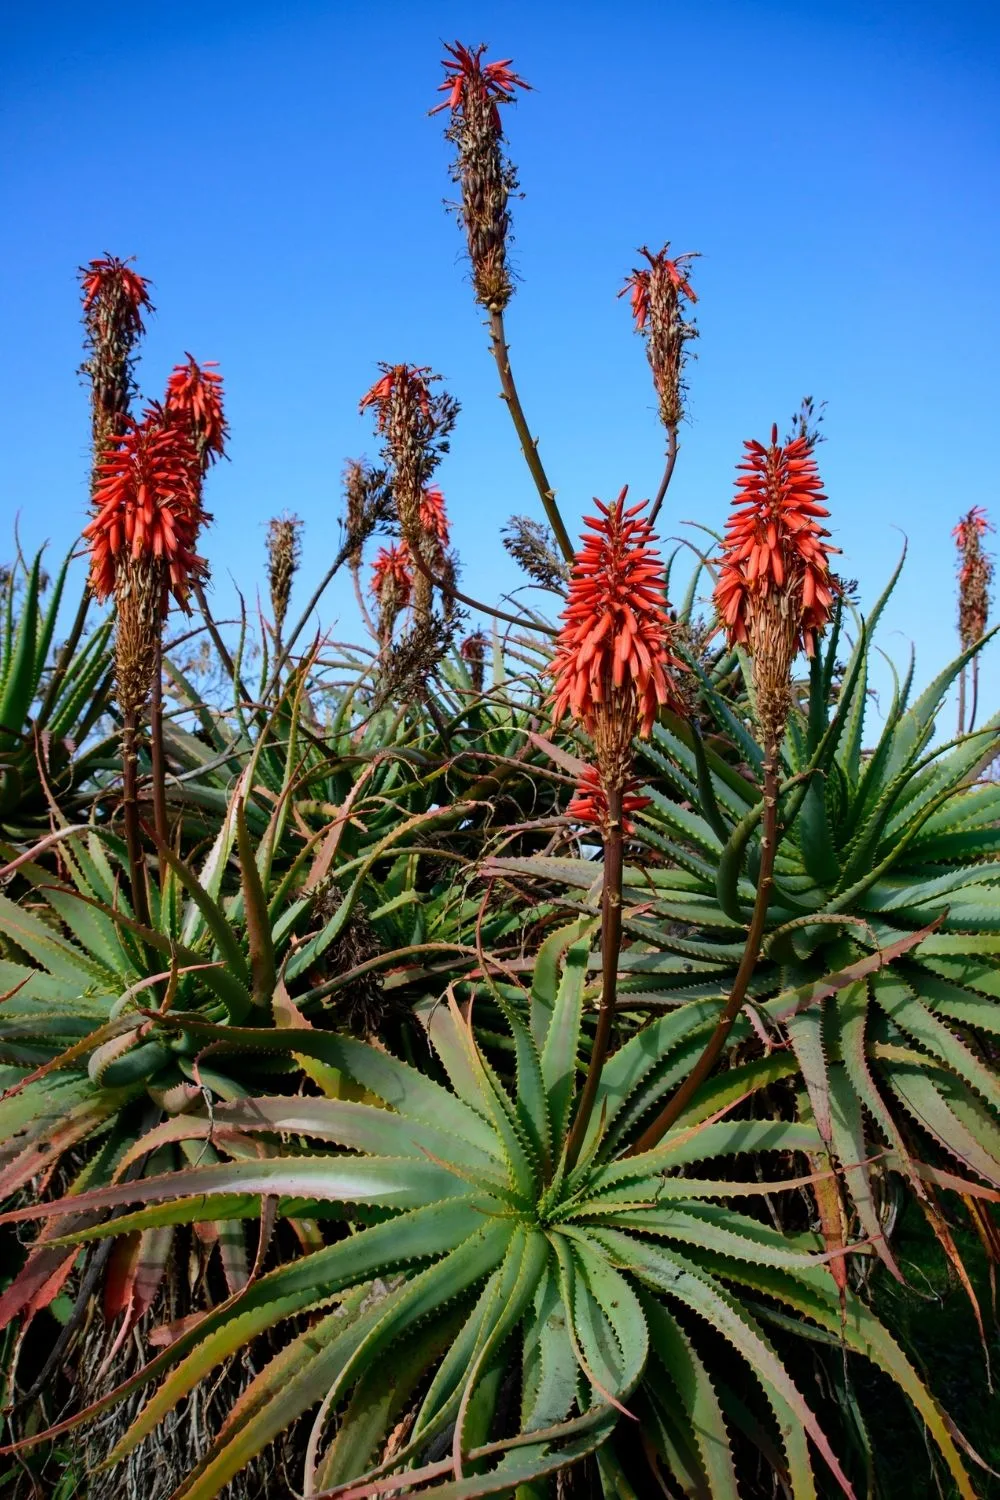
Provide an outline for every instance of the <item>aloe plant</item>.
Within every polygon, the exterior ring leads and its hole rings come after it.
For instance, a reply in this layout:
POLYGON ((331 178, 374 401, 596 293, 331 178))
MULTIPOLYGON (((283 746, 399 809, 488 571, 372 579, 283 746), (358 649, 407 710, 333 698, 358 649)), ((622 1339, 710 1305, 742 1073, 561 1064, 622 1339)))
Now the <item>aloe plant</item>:
MULTIPOLYGON (((106 1462, 118 1462, 219 1362, 276 1323, 308 1315, 307 1324, 249 1385, 214 1444, 175 1493, 177 1500, 208 1500, 286 1426, 319 1404, 306 1446, 306 1495, 371 1495, 432 1482, 440 1495, 546 1494, 548 1476, 598 1448, 605 1493, 654 1482, 652 1471, 704 1494, 733 1495, 737 1490, 735 1427, 775 1462, 797 1496, 815 1493, 815 1461, 851 1494, 839 1457, 765 1331, 774 1309, 818 1327, 884 1369, 910 1398, 937 1443, 961 1495, 973 1495, 948 1424, 903 1354, 860 1297, 839 1291, 817 1235, 789 1237, 730 1204, 800 1186, 800 1178, 751 1183, 718 1175, 725 1159, 762 1151, 811 1155, 822 1152, 821 1131, 812 1123, 728 1118, 734 1104, 796 1068, 787 1053, 730 1069, 653 1151, 629 1155, 638 1122, 688 1065, 693 1037, 715 1006, 691 1000, 631 1039, 607 1063, 581 1160, 567 1172, 566 1139, 574 1102, 592 920, 582 919, 544 945, 523 1021, 496 986, 517 1051, 517 1088, 505 1087, 476 1042, 467 1004, 428 1002, 421 1014, 447 1080, 440 1084, 379 1048, 309 1028, 289 1005, 283 1042, 291 1051, 353 1080, 362 1099, 262 1097, 236 1100, 166 1120, 121 1158, 113 1185, 13 1211, 5 1221, 43 1219, 57 1228, 71 1216, 131 1209, 115 1220, 76 1228, 53 1242, 68 1246, 212 1215, 218 1220, 258 1215, 258 1194, 281 1214, 352 1214, 358 1226, 329 1246, 259 1278, 175 1340, 132 1379, 82 1415, 94 1417, 145 1383, 157 1382, 151 1398, 106 1462), (129 1161, 183 1141, 211 1142, 235 1159, 133 1182, 122 1180, 129 1161), (323 1150, 273 1146, 286 1137, 327 1143, 323 1150), (276 1154, 260 1159, 247 1147, 254 1138, 271 1142, 276 1154), (762 1418, 747 1381, 760 1390, 762 1418)), ((200 1043, 254 1052, 271 1045, 258 1029, 226 1028, 174 1011, 171 1025, 200 1043)))
POLYGON ((52 582, 47 598, 40 551, 20 578, 18 568, 9 571, 0 596, 0 835, 26 839, 48 828, 53 802, 72 819, 84 812, 94 793, 94 773, 109 756, 109 748, 94 734, 107 707, 106 694, 111 672, 108 648, 109 625, 104 621, 84 640, 88 596, 82 597, 65 642, 56 646, 56 630, 64 599, 69 557, 52 582))

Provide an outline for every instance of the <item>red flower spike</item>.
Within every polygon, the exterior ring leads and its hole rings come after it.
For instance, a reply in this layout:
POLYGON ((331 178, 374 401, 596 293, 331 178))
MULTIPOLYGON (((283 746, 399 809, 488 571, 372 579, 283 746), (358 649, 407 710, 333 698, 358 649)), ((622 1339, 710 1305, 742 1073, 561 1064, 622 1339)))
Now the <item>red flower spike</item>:
POLYGON ((601 514, 585 521, 590 530, 573 562, 568 598, 552 668, 555 681, 553 715, 556 723, 568 712, 593 736, 600 713, 611 713, 629 700, 633 721, 628 732, 649 736, 659 705, 681 706, 671 672, 677 664, 666 646, 670 629, 662 564, 651 544, 654 540, 650 523, 639 516, 646 502, 624 510, 627 486, 612 507, 597 501, 601 514))
POLYGON ((689 282, 687 264, 696 257, 695 253, 684 253, 673 259, 667 257, 669 243, 654 255, 645 247, 641 247, 639 253, 645 256, 650 268, 635 268, 618 294, 619 298, 630 292, 630 303, 637 331, 643 332, 650 314, 651 299, 656 287, 657 279, 668 285, 678 294, 695 303, 698 299, 689 282))
POLYGON ((104 601, 114 592, 119 562, 127 557, 153 560, 164 565, 164 583, 183 609, 191 582, 204 575, 205 564, 195 551, 199 527, 208 519, 200 505, 199 463, 191 436, 183 429, 166 420, 161 409, 153 408, 141 424, 131 422, 120 440, 102 457, 93 499, 94 515, 83 532, 91 554, 90 586, 97 600, 104 601))
POLYGON ((830 554, 838 550, 826 542, 830 534, 819 522, 829 514, 821 502, 826 499, 811 446, 802 436, 781 447, 774 425, 769 448, 753 441, 745 443, 746 455, 725 534, 715 600, 731 644, 747 642, 752 611, 772 594, 786 599, 795 616, 795 647, 813 655, 815 634, 827 624, 837 586, 829 571, 830 554))
POLYGON ((445 50, 451 55, 441 61, 446 73, 445 79, 439 86, 439 92, 446 92, 448 97, 428 112, 432 115, 445 109, 465 111, 469 95, 491 104, 491 119, 495 129, 500 130, 499 104, 513 102, 516 88, 528 90, 532 87, 510 69, 511 58, 484 64, 481 60, 487 48, 483 44, 472 50, 456 40, 454 46, 445 43, 445 50))
POLYGON ((129 263, 113 255, 91 260, 87 266, 80 268, 84 315, 88 320, 104 306, 115 305, 115 311, 123 331, 136 336, 143 334, 142 311, 154 311, 148 292, 149 280, 129 268, 129 263))
POLYGON ((377 429, 384 433, 388 426, 394 393, 400 388, 409 387, 408 394, 412 395, 424 416, 430 417, 430 390, 424 377, 430 372, 430 367, 391 366, 382 364, 383 374, 364 395, 359 402, 359 411, 363 412, 370 407, 374 407, 377 429))
MULTIPOLYGON (((608 797, 596 768, 588 766, 582 774, 574 795, 566 810, 566 814, 569 818, 603 831, 607 826, 609 818, 609 808, 608 797)), ((622 833, 628 837, 634 833, 634 825, 628 814, 640 811, 648 805, 651 799, 638 794, 636 790, 638 783, 630 778, 623 789, 622 798, 622 833)))
POLYGON ((423 492, 420 507, 420 522, 423 529, 427 534, 435 538, 442 548, 448 547, 450 536, 450 524, 446 513, 443 493, 437 488, 426 488, 423 492))
POLYGON ((413 582, 412 564, 406 542, 389 547, 382 547, 377 554, 372 566, 370 591, 377 602, 382 602, 387 588, 391 588, 396 609, 405 608, 409 601, 413 582))
POLYGON ((168 417, 187 425, 206 464, 223 455, 228 434, 223 407, 222 376, 216 372, 216 361, 208 361, 200 365, 188 352, 185 363, 175 366, 168 379, 164 409, 168 417))

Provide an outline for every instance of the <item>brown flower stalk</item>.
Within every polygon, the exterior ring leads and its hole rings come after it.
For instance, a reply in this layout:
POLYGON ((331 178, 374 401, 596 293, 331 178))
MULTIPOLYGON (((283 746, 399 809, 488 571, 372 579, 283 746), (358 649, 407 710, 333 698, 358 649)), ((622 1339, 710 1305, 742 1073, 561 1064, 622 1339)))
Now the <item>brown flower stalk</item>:
POLYGON ((489 641, 484 631, 478 630, 463 641, 460 650, 460 654, 468 669, 474 691, 477 695, 482 693, 485 681, 485 657, 489 641))
POLYGON ((594 765, 586 770, 568 814, 600 829, 604 844, 602 900, 602 995, 588 1072, 566 1148, 566 1170, 572 1170, 584 1143, 611 1034, 617 990, 617 972, 620 947, 624 836, 631 830, 626 815, 646 805, 646 799, 636 795, 632 774, 634 737, 649 735, 660 706, 683 709, 672 673, 677 665, 668 648, 670 626, 662 562, 653 548, 651 524, 640 516, 646 502, 625 510, 626 488, 610 508, 598 501, 599 516, 585 518, 589 531, 573 563, 567 604, 551 670, 554 678, 553 721, 557 724, 567 713, 584 728, 594 742, 594 765))
POLYGON ((136 342, 144 332, 143 313, 154 311, 148 292, 149 281, 130 268, 130 262, 108 255, 90 262, 79 270, 88 355, 82 368, 91 380, 92 436, 92 486, 98 482, 101 461, 109 445, 125 432, 135 388, 133 376, 136 342))
POLYGON ((655 255, 645 245, 637 252, 647 259, 648 267, 634 268, 618 296, 629 294, 636 329, 646 340, 648 358, 657 395, 659 415, 668 435, 666 468, 650 512, 650 523, 655 523, 671 480, 678 452, 678 429, 684 414, 685 385, 683 371, 687 343, 699 335, 696 325, 685 317, 686 303, 696 303, 697 297, 690 284, 688 263, 697 256, 695 251, 670 259, 669 242, 655 255))
POLYGON ((269 521, 266 546, 267 550, 267 571, 275 638, 279 648, 294 576, 300 565, 302 520, 298 516, 285 514, 269 521))
MULTIPOLYGON (((959 634, 962 651, 968 651, 985 633, 987 628, 991 586, 994 569, 992 559, 983 549, 982 540, 987 531, 994 530, 982 506, 973 506, 959 521, 952 533, 959 553, 959 634)), ((979 656, 972 659, 972 701, 968 727, 970 733, 974 726, 977 708, 979 656)), ((960 677, 958 732, 965 733, 966 703, 966 670, 963 666, 960 677)))

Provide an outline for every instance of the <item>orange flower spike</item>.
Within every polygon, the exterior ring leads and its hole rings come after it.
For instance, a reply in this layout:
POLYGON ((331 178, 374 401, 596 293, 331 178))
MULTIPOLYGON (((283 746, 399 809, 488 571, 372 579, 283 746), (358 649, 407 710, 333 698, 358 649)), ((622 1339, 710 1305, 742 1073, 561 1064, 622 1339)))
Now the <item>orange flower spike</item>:
POLYGON ((444 496, 439 488, 426 488, 423 492, 420 508, 420 521, 424 531, 434 538, 443 547, 447 547, 450 539, 450 523, 446 513, 444 496))
POLYGON ((650 313, 651 301, 656 279, 669 284, 675 291, 693 303, 699 300, 690 284, 687 264, 697 256, 692 252, 682 254, 672 259, 667 256, 668 244, 660 251, 654 254, 645 247, 641 247, 639 253, 645 256, 650 268, 634 268, 618 294, 619 298, 629 293, 631 308, 637 331, 643 331, 650 313))
POLYGON ((382 600, 387 584, 391 585, 400 608, 405 608, 409 601, 412 584, 412 567, 406 543, 380 549, 373 563, 370 585, 370 592, 377 601, 382 600))
POLYGON ((774 426, 769 447, 749 440, 726 530, 715 597, 718 611, 728 630, 730 644, 746 642, 755 601, 763 601, 773 592, 787 597, 797 614, 794 647, 813 654, 815 634, 827 624, 836 590, 829 568, 830 555, 837 550, 828 544, 829 531, 818 523, 829 515, 813 451, 807 439, 800 437, 781 447, 774 426))
POLYGON ((203 576, 205 564, 195 551, 200 526, 209 519, 201 509, 198 480, 198 461, 193 442, 185 430, 164 420, 162 412, 154 408, 141 424, 131 423, 118 443, 102 459, 93 499, 94 514, 82 533, 91 553, 91 590, 100 602, 113 595, 120 564, 129 556, 135 560, 143 556, 166 563, 170 590, 183 609, 191 582, 203 576))
POLYGON ((671 624, 667 612, 662 564, 652 545, 651 525, 639 516, 646 502, 624 509, 625 488, 616 502, 610 508, 597 501, 601 515, 584 519, 590 531, 574 561, 567 603, 552 669, 555 682, 553 716, 556 723, 568 712, 593 735, 600 709, 616 700, 628 699, 635 730, 648 736, 660 705, 680 706, 671 671, 677 664, 666 647, 671 624))
POLYGON ((416 367, 380 364, 383 374, 363 396, 359 403, 359 411, 363 412, 370 407, 374 408, 377 428, 381 432, 386 432, 389 423, 393 398, 397 392, 413 395, 423 415, 430 416, 430 392, 425 378, 431 367, 416 367))
POLYGON ((141 314, 145 311, 154 311, 148 292, 149 280, 131 269, 128 263, 115 256, 106 256, 89 261, 88 266, 80 268, 84 316, 97 315, 104 305, 113 305, 120 323, 135 337, 145 332, 141 314))
POLYGON ((499 104, 512 102, 517 88, 531 90, 531 86, 512 71, 510 57, 483 65, 482 57, 486 50, 485 44, 471 50, 456 40, 455 45, 443 44, 450 57, 441 60, 447 74, 438 91, 447 93, 448 97, 428 112, 432 115, 449 108, 452 112, 464 110, 467 94, 492 105, 491 114, 494 127, 500 130, 499 104))
POLYGON ((224 416, 222 378, 215 368, 216 361, 207 361, 201 366, 188 352, 185 363, 176 365, 168 379, 164 409, 168 417, 188 425, 206 465, 224 454, 228 431, 224 416))

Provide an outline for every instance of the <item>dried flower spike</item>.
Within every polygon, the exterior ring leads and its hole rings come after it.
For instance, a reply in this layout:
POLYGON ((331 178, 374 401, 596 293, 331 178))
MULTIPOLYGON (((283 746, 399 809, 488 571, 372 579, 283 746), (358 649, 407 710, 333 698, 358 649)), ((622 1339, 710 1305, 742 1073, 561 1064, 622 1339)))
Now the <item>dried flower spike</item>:
POLYGON ((144 331, 142 313, 154 311, 148 292, 149 282, 118 257, 106 255, 80 268, 84 325, 86 329, 88 356, 82 368, 91 380, 93 459, 93 483, 97 482, 99 462, 107 446, 125 430, 134 389, 133 375, 135 343, 144 331))
POLYGON ((567 604, 551 670, 554 679, 553 720, 557 724, 567 712, 581 724, 595 742, 596 780, 582 782, 576 804, 606 815, 609 794, 629 795, 633 737, 649 735, 658 709, 665 706, 684 711, 673 674, 678 665, 668 649, 670 627, 662 563, 654 548, 650 523, 641 517, 645 502, 625 510, 625 488, 610 508, 598 501, 599 516, 585 518, 590 531, 573 561, 567 604), (594 797, 594 785, 601 789, 603 800, 594 797))
POLYGON ((224 454, 228 433, 223 407, 222 377, 214 367, 217 362, 207 361, 201 365, 188 353, 186 363, 175 366, 168 379, 164 410, 169 418, 187 426, 191 433, 204 469, 224 454))
POLYGON ((753 441, 745 443, 746 454, 726 530, 715 594, 715 603, 731 644, 746 643, 753 659, 758 709, 766 749, 775 750, 783 733, 790 702, 791 667, 799 650, 814 654, 816 634, 826 625, 838 586, 830 571, 829 532, 819 523, 830 514, 821 502, 826 499, 809 438, 800 436, 786 445, 779 445, 775 425, 769 448, 753 441))
POLYGON ((482 693, 485 681, 485 657, 489 641, 484 631, 478 630, 463 640, 460 650, 461 657, 468 668, 474 691, 478 694, 482 693))
POLYGON ((432 384, 440 379, 424 367, 382 364, 382 376, 361 399, 360 410, 373 409, 377 427, 384 440, 383 449, 401 531, 412 561, 416 556, 425 566, 413 568, 413 605, 418 623, 430 614, 433 587, 426 570, 439 578, 445 570, 444 544, 440 534, 442 525, 447 536, 447 524, 440 492, 429 489, 430 479, 448 445, 447 440, 458 414, 458 404, 446 393, 432 393, 432 384))
POLYGON ((686 343, 698 336, 695 324, 685 318, 685 302, 695 303, 698 299, 690 284, 688 264, 696 257, 696 252, 682 254, 672 259, 668 256, 669 242, 655 255, 644 245, 638 252, 648 260, 648 267, 634 268, 618 296, 629 294, 636 330, 646 338, 647 356, 652 370, 660 417, 668 431, 675 433, 682 418, 684 393, 683 366, 686 343))
POLYGON ((400 613, 410 602, 413 584, 412 562, 405 542, 399 545, 381 548, 377 554, 372 567, 370 591, 377 605, 379 633, 384 644, 391 640, 395 623, 400 613))
POLYGON ((952 533, 959 552, 959 633, 963 651, 975 644, 986 632, 989 608, 989 592, 994 570, 991 558, 983 550, 982 539, 988 531, 994 530, 983 507, 974 505, 959 521, 952 533))
POLYGON ((300 533, 303 523, 298 516, 285 514, 281 517, 272 518, 269 522, 267 540, 267 570, 274 627, 276 638, 280 641, 289 602, 292 582, 299 565, 301 556, 301 540, 300 533))
POLYGON ((447 74, 439 89, 449 97, 430 111, 451 110, 446 136, 457 150, 451 178, 461 187, 461 221, 465 229, 477 301, 490 312, 502 312, 514 291, 507 256, 510 194, 518 190, 516 171, 502 151, 503 132, 499 106, 515 101, 516 90, 531 87, 510 68, 511 58, 484 64, 485 45, 470 49, 458 42, 445 48, 449 56, 442 61, 447 74))

